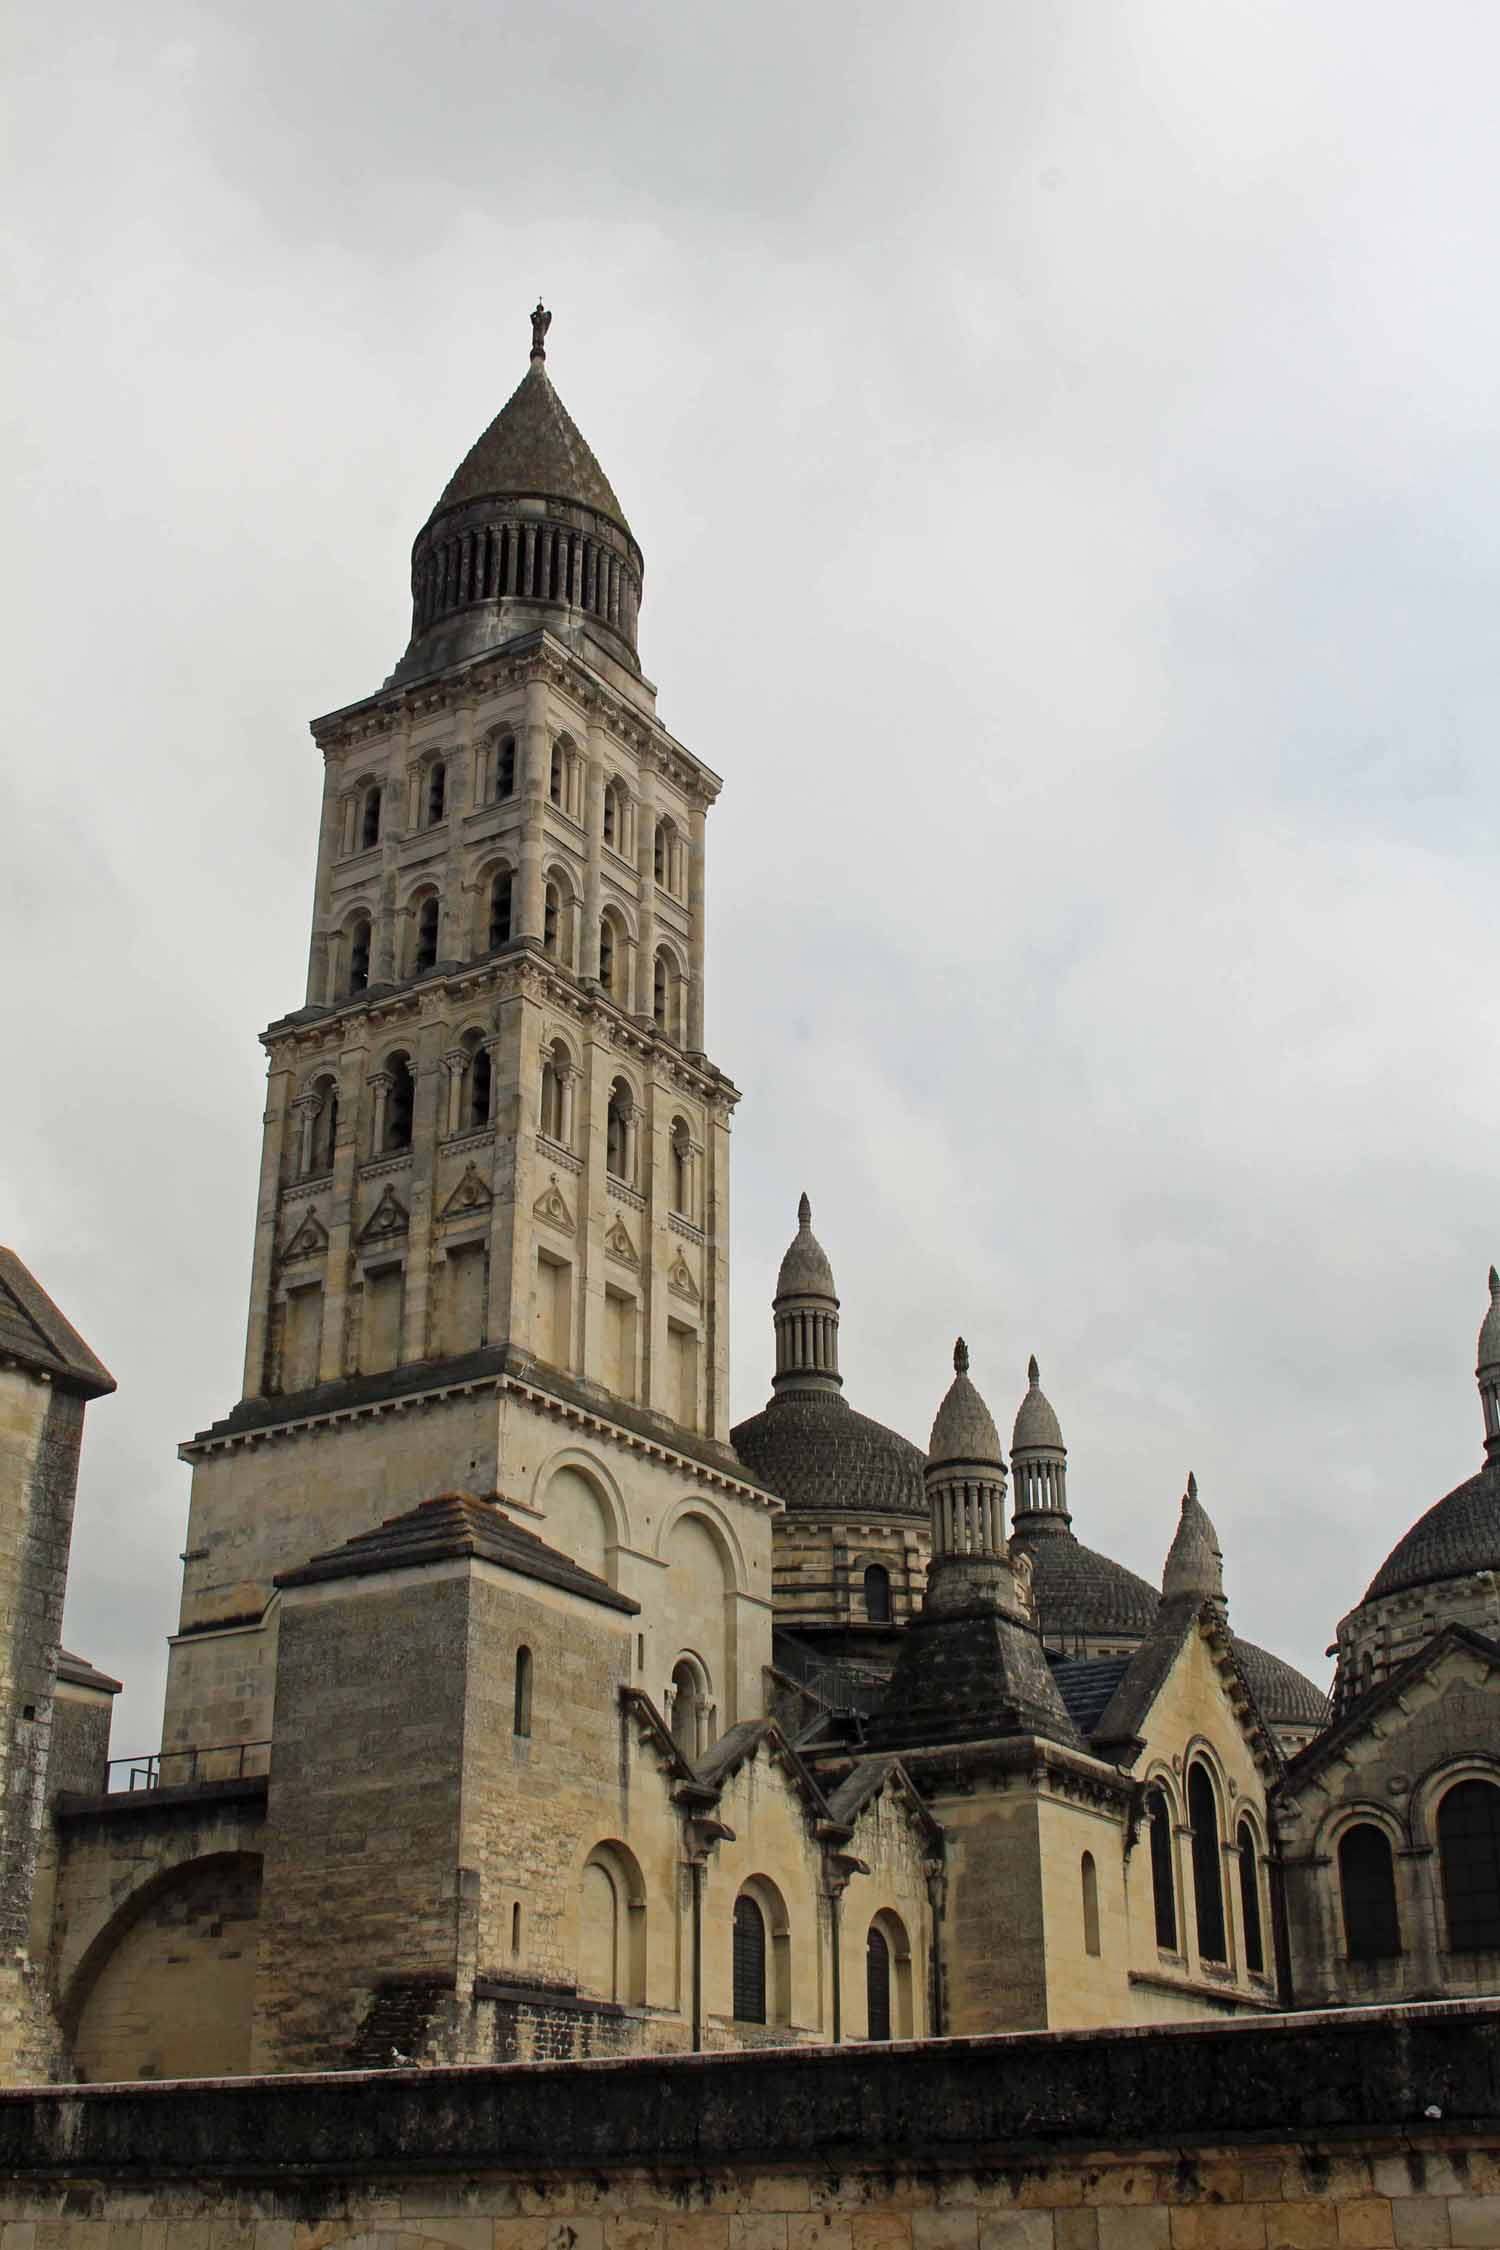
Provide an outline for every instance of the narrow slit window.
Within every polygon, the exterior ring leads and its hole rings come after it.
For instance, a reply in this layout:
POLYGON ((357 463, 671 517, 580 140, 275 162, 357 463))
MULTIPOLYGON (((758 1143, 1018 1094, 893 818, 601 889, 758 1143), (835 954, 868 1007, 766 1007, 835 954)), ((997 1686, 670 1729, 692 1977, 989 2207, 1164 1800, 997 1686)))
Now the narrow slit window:
POLYGON ((427 780, 426 807, 426 824, 430 827, 439 825, 444 818, 446 807, 446 764, 441 760, 436 760, 430 767, 427 780))
POLYGON ((514 1687, 514 1711, 513 1734, 519 1738, 529 1738, 532 1731, 533 1658, 529 1647, 522 1645, 517 1651, 515 1662, 514 1687))

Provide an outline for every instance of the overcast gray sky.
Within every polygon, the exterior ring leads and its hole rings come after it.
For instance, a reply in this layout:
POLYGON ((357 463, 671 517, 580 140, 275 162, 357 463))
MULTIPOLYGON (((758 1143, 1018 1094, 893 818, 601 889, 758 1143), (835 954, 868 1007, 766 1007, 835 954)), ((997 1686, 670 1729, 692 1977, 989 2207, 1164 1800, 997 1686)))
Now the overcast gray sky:
POLYGON ((4 1231, 121 1382, 90 1414, 66 1633, 131 1684, 115 1748, 154 1743, 188 1489, 174 1446, 238 1396, 264 1065, 255 1033, 302 996, 321 769, 305 720, 376 689, 406 641, 408 546, 455 464, 525 370, 530 304, 554 307, 548 370, 618 490, 647 558, 642 650, 666 723, 727 780, 710 832, 710 1049, 746 1092, 735 1133, 735 1410, 767 1395, 770 1287, 804 1185, 841 1286, 848 1395, 923 1440, 961 1328, 1004 1431, 1034 1348, 1067 1436, 1079 1534, 1157 1577, 1190 1465, 1223 1537, 1235 1624, 1310 1668, 1404 1525, 1480 1461, 1473 1345, 1500 1239, 1496 985, 1500 311, 1500 11, 1460 0, 1247 0, 727 7, 660 0, 33 4, 10 15, 1 206, 10 316, 3 380, 13 474, 6 566, 4 1231))

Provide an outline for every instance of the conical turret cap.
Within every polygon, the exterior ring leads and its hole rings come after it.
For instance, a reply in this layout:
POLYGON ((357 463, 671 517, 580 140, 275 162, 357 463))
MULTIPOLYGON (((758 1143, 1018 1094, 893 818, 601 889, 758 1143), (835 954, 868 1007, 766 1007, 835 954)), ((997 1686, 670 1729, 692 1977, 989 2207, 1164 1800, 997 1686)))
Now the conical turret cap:
POLYGON ((434 517, 449 509, 483 498, 534 495, 580 504, 610 517, 628 532, 628 523, 614 490, 548 377, 542 356, 534 356, 526 375, 455 471, 432 512, 434 517))
POLYGON ((798 1209, 799 1227, 781 1262, 776 1289, 776 1298, 803 1296, 823 1297, 838 1303, 834 1279, 828 1258, 812 1231, 810 1201, 805 1191, 800 1197, 798 1209))
POLYGON ((1034 1354, 1028 1365, 1029 1386, 1017 1413, 1013 1430, 1012 1453, 1034 1450, 1066 1451, 1058 1417, 1040 1387, 1039 1366, 1034 1354))
POLYGON ((1179 1523, 1168 1555, 1163 1576, 1162 1597, 1165 1602, 1183 1596, 1222 1601, 1224 1597, 1222 1551, 1214 1525, 1199 1501, 1195 1476, 1190 1472, 1182 1501, 1179 1523))
POLYGON ((1004 1470, 1004 1458, 996 1426, 986 1404, 970 1378, 968 1347, 960 1337, 954 1350, 954 1379, 935 1417, 928 1448, 929 1469, 950 1462, 971 1462, 1004 1470))

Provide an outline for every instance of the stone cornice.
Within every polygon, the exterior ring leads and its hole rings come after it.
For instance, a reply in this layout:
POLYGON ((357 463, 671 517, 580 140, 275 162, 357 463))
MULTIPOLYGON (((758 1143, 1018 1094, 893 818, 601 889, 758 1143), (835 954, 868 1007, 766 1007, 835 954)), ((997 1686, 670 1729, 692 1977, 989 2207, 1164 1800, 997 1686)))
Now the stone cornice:
POLYGON ((298 1069, 315 1059, 334 1059, 347 1042, 350 1026, 360 1024, 382 1032, 436 1020, 483 997, 491 998, 492 1013, 514 998, 528 998, 591 1028, 594 1038, 637 1060, 660 1081, 690 1094, 708 1109, 730 1113, 740 1100, 739 1089, 704 1056, 689 1055, 647 1022, 626 1013, 597 986, 586 984, 557 964, 532 941, 472 963, 447 966, 409 983, 381 986, 332 1006, 305 1009, 271 1024, 259 1035, 274 1068, 298 1069))
POLYGON ((557 639, 542 629, 442 672, 401 687, 391 687, 311 721, 311 731, 327 761, 359 745, 399 735, 419 721, 439 715, 473 713, 481 702, 540 680, 573 702, 583 720, 596 716, 638 760, 670 778, 690 802, 708 809, 722 792, 722 778, 678 742, 656 719, 642 712, 557 639))

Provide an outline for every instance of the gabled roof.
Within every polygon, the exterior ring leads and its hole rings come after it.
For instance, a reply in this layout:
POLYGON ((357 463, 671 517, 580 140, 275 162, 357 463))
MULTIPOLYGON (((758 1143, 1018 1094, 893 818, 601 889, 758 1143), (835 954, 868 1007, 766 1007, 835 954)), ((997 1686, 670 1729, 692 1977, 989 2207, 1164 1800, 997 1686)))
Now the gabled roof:
POLYGON ((115 1391, 116 1381, 70 1324, 17 1255, 8 1248, 0 1247, 0 1360, 9 1359, 50 1376, 61 1387, 88 1399, 115 1391))
POLYGON ((57 1663, 56 1676, 58 1680, 113 1695, 122 1691, 123 1683, 95 1667, 87 1661, 65 1650, 60 1650, 57 1663))
POLYGON ((1131 1664, 1131 1655, 1116 1655, 1107 1657, 1070 1659, 1054 1663, 1053 1674, 1067 1712, 1085 1739, 1093 1733, 1131 1664))
POLYGON ((457 1491, 438 1495, 292 1570, 275 1575, 276 1586, 288 1587, 347 1577, 418 1568, 447 1559, 471 1557, 555 1586, 619 1611, 636 1614, 639 1604, 511 1520, 495 1498, 457 1491))
POLYGON ((1350 1742, 1368 1730, 1374 1719, 1445 1655, 1463 1646, 1500 1669, 1500 1642, 1463 1625, 1451 1623, 1440 1630, 1415 1653, 1363 1695, 1336 1722, 1289 1761, 1283 1786, 1288 1795, 1293 1793, 1350 1742))
POLYGON ((1220 1607, 1215 1601, 1188 1594, 1163 1601, 1156 1629, 1134 1653, 1091 1735, 1091 1747, 1101 1754, 1120 1753, 1129 1765, 1143 1736, 1145 1723, 1182 1650, 1193 1633, 1199 1631, 1209 1643, 1222 1670, 1229 1672, 1241 1691, 1242 1703, 1230 1702, 1259 1765, 1274 1774, 1284 1769, 1280 1750, 1260 1710, 1220 1607))

